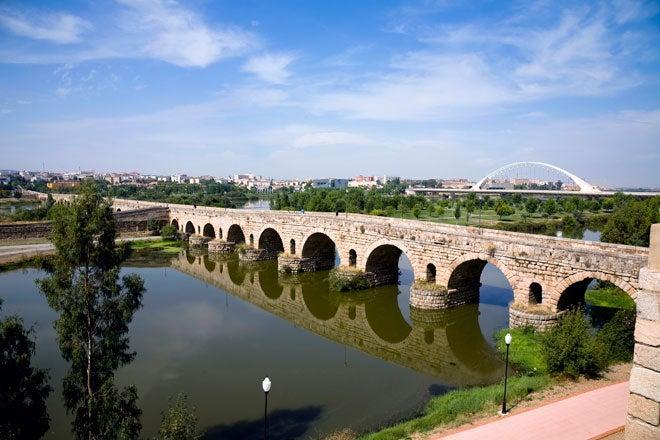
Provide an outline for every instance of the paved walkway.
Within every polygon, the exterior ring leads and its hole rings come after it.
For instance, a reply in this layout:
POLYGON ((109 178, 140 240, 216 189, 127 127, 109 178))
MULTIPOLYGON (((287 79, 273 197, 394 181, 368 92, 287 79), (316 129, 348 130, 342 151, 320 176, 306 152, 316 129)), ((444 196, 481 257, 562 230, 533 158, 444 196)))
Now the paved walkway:
POLYGON ((536 408, 515 414, 511 414, 489 423, 445 436, 434 437, 447 440, 488 439, 492 440, 501 439, 514 440, 518 439, 533 440, 556 439, 566 440, 591 439, 616 429, 624 425, 627 411, 628 389, 628 381, 587 392, 536 408))

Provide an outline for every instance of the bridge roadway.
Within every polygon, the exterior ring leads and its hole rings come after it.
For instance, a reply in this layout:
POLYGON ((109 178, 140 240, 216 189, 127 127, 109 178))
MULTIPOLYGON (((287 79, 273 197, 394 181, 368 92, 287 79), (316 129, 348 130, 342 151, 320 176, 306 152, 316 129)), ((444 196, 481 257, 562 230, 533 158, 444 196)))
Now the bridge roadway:
POLYGON ((466 195, 470 193, 474 193, 478 195, 489 195, 520 194, 526 196, 530 195, 551 197, 568 197, 572 196, 585 197, 598 197, 611 196, 619 192, 624 194, 642 198, 660 196, 660 192, 656 191, 605 191, 591 192, 551 190, 535 190, 497 189, 450 188, 410 188, 406 190, 406 194, 413 195, 422 195, 433 196, 446 195, 452 198, 457 195, 466 195))
MULTIPOLYGON (((513 290, 518 310, 528 306, 543 307, 550 313, 560 312, 576 301, 581 300, 589 280, 596 279, 612 282, 635 298, 638 287, 639 269, 647 264, 648 248, 619 245, 428 222, 353 214, 319 213, 229 209, 114 199, 114 209, 128 210, 159 206, 168 208, 170 222, 182 232, 207 237, 212 240, 242 243, 268 251, 274 258, 283 251, 289 257, 313 260, 316 268, 332 267, 336 248, 340 261, 340 267, 352 266, 375 275, 391 283, 396 282, 399 256, 404 253, 410 261, 416 279, 428 280, 448 289, 449 293, 478 287, 481 272, 487 263, 495 265, 507 279, 513 290)), ((436 307, 431 299, 430 304, 418 303, 417 307, 436 307)))
POLYGON ((491 383, 499 379, 503 373, 501 360, 493 348, 483 339, 478 320, 478 306, 470 305, 450 310, 411 312, 412 326, 404 320, 397 303, 398 288, 394 286, 381 287, 376 294, 367 299, 357 300, 341 295, 332 296, 315 279, 310 280, 309 274, 297 275, 278 275, 274 262, 243 263, 234 258, 223 256, 211 256, 183 251, 171 263, 172 267, 229 293, 266 311, 325 338, 351 347, 384 360, 436 377, 453 386, 461 386, 491 383))

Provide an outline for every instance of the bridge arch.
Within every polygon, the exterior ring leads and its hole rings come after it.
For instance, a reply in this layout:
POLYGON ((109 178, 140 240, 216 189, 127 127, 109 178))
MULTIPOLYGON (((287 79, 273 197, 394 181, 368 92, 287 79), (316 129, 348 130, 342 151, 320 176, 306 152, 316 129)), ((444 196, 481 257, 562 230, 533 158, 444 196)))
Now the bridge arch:
POLYGON ((227 241, 239 244, 245 243, 245 237, 242 227, 237 224, 232 224, 229 228, 227 232, 227 241))
POLYGON ((178 232, 180 227, 177 219, 172 219, 171 224, 172 226, 176 228, 176 229, 178 232))
POLYGON ((637 290, 628 282, 610 274, 598 271, 581 271, 565 278, 554 286, 549 296, 549 304, 557 311, 561 311, 566 309, 575 304, 584 302, 584 295, 590 282, 594 280, 598 280, 610 282, 624 291, 636 302, 637 290))
POLYGON ((195 234, 196 232, 196 230, 194 224, 193 225, 192 221, 187 221, 185 225, 185 229, 184 232, 188 234, 195 234))
POLYGON ((281 237, 279 233, 271 226, 267 226, 259 232, 258 244, 258 248, 274 253, 275 255, 280 252, 284 252, 284 245, 281 237))
POLYGON ((327 270, 333 268, 335 264, 336 243, 326 232, 314 231, 304 238, 302 247, 301 256, 304 258, 308 258, 313 260, 317 270, 327 270))
POLYGON ((412 331, 412 327, 405 319, 398 304, 397 299, 400 289, 396 286, 386 286, 380 287, 378 292, 369 300, 365 304, 365 315, 370 332, 378 339, 385 342, 390 345, 394 346, 403 343, 408 337, 412 331))
POLYGON ((216 238, 215 229, 211 223, 206 223, 203 228, 202 233, 203 237, 216 238))
POLYGON ((505 265, 500 261, 487 253, 469 253, 455 259, 444 273, 441 284, 447 287, 448 291, 454 289, 458 292, 464 292, 469 295, 475 295, 478 299, 481 275, 485 266, 489 263, 498 268, 507 281, 514 294, 514 298, 518 299, 517 279, 514 273, 505 265))
POLYGON ((413 271, 413 279, 415 279, 415 266, 410 253, 405 246, 396 241, 384 239, 371 244, 365 253, 366 257, 364 271, 376 275, 376 284, 394 284, 398 283, 399 277, 399 259, 403 253, 411 263, 413 271))
POLYGON ((579 192, 600 192, 600 190, 577 176, 557 166, 542 162, 529 162, 515 162, 501 167, 491 172, 475 184, 472 188, 474 190, 480 190, 482 187, 488 180, 501 175, 508 171, 519 168, 544 168, 553 171, 570 179, 573 183, 579 187, 579 192))

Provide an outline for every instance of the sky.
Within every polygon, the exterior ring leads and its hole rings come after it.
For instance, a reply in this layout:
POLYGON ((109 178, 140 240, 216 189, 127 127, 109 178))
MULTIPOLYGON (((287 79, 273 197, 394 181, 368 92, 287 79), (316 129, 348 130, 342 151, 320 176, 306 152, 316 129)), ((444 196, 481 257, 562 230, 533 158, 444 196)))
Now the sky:
POLYGON ((254 173, 274 177, 348 177, 360 174, 429 178, 465 177, 477 180, 500 166, 517 161, 547 161, 598 185, 660 187, 660 1, 563 2, 559 1, 361 1, 92 0, 86 1, 0 2, 0 168, 111 171, 224 176, 235 173, 254 173))

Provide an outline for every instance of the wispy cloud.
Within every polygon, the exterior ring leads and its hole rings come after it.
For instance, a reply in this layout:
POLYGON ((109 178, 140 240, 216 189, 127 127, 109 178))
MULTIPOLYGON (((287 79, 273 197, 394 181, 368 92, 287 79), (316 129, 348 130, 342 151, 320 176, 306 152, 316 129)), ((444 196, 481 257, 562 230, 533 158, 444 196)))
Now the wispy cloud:
POLYGON ((243 66, 244 71, 254 74, 264 81, 274 84, 284 84, 291 75, 287 68, 295 59, 294 55, 286 53, 267 53, 261 55, 255 56, 249 59, 243 66))
POLYGON ((41 13, 28 16, 20 12, 8 10, 0 10, 0 26, 17 35, 39 40, 45 40, 59 44, 67 44, 80 42, 84 33, 92 29, 91 23, 77 16, 63 13, 41 13))

